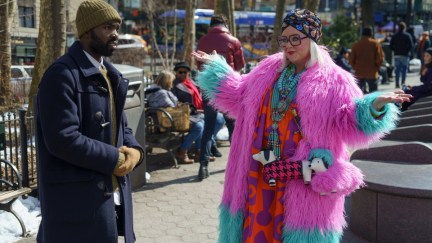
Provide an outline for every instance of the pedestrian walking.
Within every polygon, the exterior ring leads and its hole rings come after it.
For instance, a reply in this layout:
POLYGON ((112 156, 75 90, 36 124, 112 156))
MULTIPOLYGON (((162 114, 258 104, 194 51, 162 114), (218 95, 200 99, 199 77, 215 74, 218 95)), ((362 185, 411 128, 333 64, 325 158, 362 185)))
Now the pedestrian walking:
POLYGON ((410 55, 413 48, 413 43, 410 35, 406 31, 406 25, 403 21, 398 24, 398 32, 391 38, 390 43, 390 48, 394 51, 395 74, 395 82, 396 88, 400 88, 400 84, 404 85, 406 80, 407 75, 409 66, 410 55))
POLYGON ((143 158, 143 149, 135 139, 132 130, 128 127, 123 108, 125 104, 128 82, 114 66, 103 58, 111 55, 117 46, 121 17, 112 6, 101 0, 82 1, 77 11, 76 23, 79 39, 70 48, 68 52, 53 63, 43 75, 37 96, 36 131, 38 147, 38 187, 42 218, 37 237, 38 243, 76 242, 85 243, 118 243, 118 236, 124 236, 125 243, 135 242, 131 188, 129 173, 141 163, 143 158))
POLYGON ((197 60, 206 64, 197 77, 198 83, 215 107, 235 118, 236 122, 226 171, 222 201, 220 207, 219 242, 339 242, 346 224, 344 217, 344 198, 363 184, 361 171, 350 162, 347 145, 363 147, 381 137, 395 127, 398 111, 397 107, 390 103, 407 101, 411 97, 400 90, 387 93, 373 93, 363 96, 352 75, 337 66, 325 48, 318 46, 321 35, 321 21, 312 11, 298 9, 290 11, 283 20, 281 36, 277 40, 283 51, 270 56, 260 62, 249 74, 241 75, 233 69, 215 51, 210 55, 201 51, 191 53, 197 60), (308 185, 301 179, 307 164, 314 159, 322 160, 328 167, 325 171, 315 173, 308 185), (275 181, 275 185, 269 184, 271 176, 275 181))
POLYGON ((372 37, 372 27, 365 27, 362 31, 362 35, 361 39, 353 44, 349 58, 350 63, 355 71, 355 77, 358 78, 359 86, 362 91, 365 94, 377 91, 378 87, 378 82, 380 69, 384 59, 384 53, 381 46, 379 42, 372 37), (366 83, 368 87, 366 89, 366 83))
MULTIPOLYGON (((197 50, 210 53, 214 50, 224 57, 226 61, 234 70, 239 71, 245 66, 245 62, 240 41, 235 37, 231 35, 227 27, 226 17, 223 15, 214 15, 210 21, 210 27, 207 34, 201 38, 198 42, 197 50)), ((204 102, 205 124, 201 145, 200 166, 198 174, 198 179, 201 180, 208 177, 208 168, 209 156, 213 155, 220 157, 222 156, 216 147, 215 136, 223 125, 223 117, 213 107, 209 105, 207 100, 204 95, 203 104, 204 102)), ((228 116, 224 116, 229 133, 229 138, 231 141, 232 132, 234 128, 234 120, 228 116)), ((198 62, 198 69, 202 70, 202 63, 198 62)))

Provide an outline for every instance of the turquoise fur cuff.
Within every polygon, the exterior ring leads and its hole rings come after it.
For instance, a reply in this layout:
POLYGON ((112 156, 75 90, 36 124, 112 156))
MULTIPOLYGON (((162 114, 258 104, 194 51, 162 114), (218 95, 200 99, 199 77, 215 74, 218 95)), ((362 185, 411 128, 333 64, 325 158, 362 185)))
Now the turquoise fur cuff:
POLYGON ((282 235, 283 241, 283 243, 293 243, 291 242, 300 243, 310 243, 314 242, 327 243, 336 243, 340 242, 342 235, 341 233, 335 232, 331 232, 327 231, 321 232, 320 230, 316 229, 308 231, 300 230, 290 230, 284 229, 283 236, 282 235))
POLYGON ((333 162, 333 156, 330 150, 324 149, 312 149, 309 154, 309 156, 308 160, 311 161, 315 158, 319 158, 323 159, 328 166, 331 166, 333 162))
POLYGON ((236 215, 231 214, 229 208, 223 205, 219 207, 220 212, 219 219, 220 220, 219 225, 219 230, 220 232, 218 242, 221 243, 242 243, 243 227, 243 222, 244 220, 242 212, 238 212, 236 215))
POLYGON ((386 104, 382 112, 375 111, 377 112, 373 115, 372 113, 376 110, 372 106, 373 102, 382 92, 375 92, 365 96, 362 98, 355 101, 357 105, 356 114, 357 125, 359 129, 363 131, 365 134, 370 135, 375 134, 380 132, 385 133, 390 131, 395 128, 398 120, 399 111, 397 107, 393 104, 386 104), (374 115, 380 116, 378 120, 374 116, 374 115))
POLYGON ((206 98, 210 99, 214 98, 214 94, 218 92, 218 90, 221 81, 226 79, 228 75, 232 70, 230 66, 227 64, 225 59, 219 55, 214 56, 212 61, 204 65, 203 71, 199 72, 197 78, 198 86, 204 90, 203 94, 206 98))

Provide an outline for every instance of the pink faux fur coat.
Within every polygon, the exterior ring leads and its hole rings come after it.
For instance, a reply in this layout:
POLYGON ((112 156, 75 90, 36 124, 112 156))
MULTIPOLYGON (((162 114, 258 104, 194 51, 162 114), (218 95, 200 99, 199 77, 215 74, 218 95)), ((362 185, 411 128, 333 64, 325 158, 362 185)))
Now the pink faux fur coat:
MULTIPOLYGON (((349 162, 348 146, 365 147, 370 143, 377 140, 394 127, 397 117, 396 109, 387 109, 384 121, 374 119, 368 112, 359 115, 359 106, 366 106, 367 112, 374 97, 365 100, 352 75, 337 66, 325 50, 320 49, 325 60, 323 66, 315 65, 305 71, 299 82, 296 99, 304 137, 301 141, 292 160, 308 159, 311 149, 327 149, 333 154, 333 165, 325 172, 317 174, 312 178, 311 185, 305 185, 302 180, 290 180, 286 186, 284 198, 284 231, 304 231, 303 237, 310 237, 302 240, 310 240, 317 239, 310 235, 312 231, 337 233, 339 240, 346 223, 344 216, 344 197, 361 186, 363 182, 363 176, 360 170, 349 162), (326 192, 327 196, 321 196, 320 192, 326 192), (329 193, 335 189, 337 193, 329 193)), ((198 75, 198 82, 217 109, 226 112, 236 120, 226 172, 224 191, 220 210, 226 210, 229 215, 221 215, 219 242, 238 242, 240 226, 241 222, 235 222, 237 216, 242 214, 248 195, 247 179, 250 166, 252 139, 260 103, 265 91, 275 80, 281 67, 283 55, 279 53, 262 60, 249 74, 241 75, 235 72, 221 60, 216 60, 206 65, 205 70, 198 75)), ((293 242, 300 239, 285 235, 284 242, 293 242)))

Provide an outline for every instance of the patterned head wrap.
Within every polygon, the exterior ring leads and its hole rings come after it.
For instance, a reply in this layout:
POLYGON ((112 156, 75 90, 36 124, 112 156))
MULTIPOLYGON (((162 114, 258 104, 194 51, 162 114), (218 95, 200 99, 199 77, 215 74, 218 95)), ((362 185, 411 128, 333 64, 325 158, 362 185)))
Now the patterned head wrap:
POLYGON ((320 39, 322 34, 321 30, 322 24, 321 26, 321 21, 319 17, 309 10, 305 9, 295 9, 297 10, 292 10, 288 12, 288 13, 284 19, 282 25, 282 30, 286 29, 289 26, 291 26, 303 33, 311 39, 317 43, 320 39))

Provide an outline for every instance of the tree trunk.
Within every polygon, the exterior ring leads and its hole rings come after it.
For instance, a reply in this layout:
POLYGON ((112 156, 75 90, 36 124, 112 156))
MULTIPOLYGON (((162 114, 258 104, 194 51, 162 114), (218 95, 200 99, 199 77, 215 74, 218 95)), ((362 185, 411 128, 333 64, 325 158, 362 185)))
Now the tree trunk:
POLYGON ((215 0, 215 9, 214 14, 223 14, 227 17, 228 25, 230 32, 233 36, 236 36, 236 29, 234 13, 235 8, 234 7, 234 0, 215 0))
MULTIPOLYGON (((173 32, 173 49, 171 55, 171 57, 169 61, 168 66, 164 67, 167 69, 174 66, 175 57, 176 53, 177 39, 177 16, 175 13, 174 17, 173 32)), ((177 8, 177 0, 175 0, 174 3, 174 10, 178 9, 177 8)), ((168 31, 168 28, 167 29, 168 31)))
POLYGON ((272 35, 271 50, 271 54, 275 53, 279 51, 279 46, 277 41, 277 37, 281 34, 281 29, 282 21, 285 16, 283 16, 285 12, 285 0, 278 0, 277 2, 276 13, 274 23, 274 27, 272 35))
POLYGON ((29 109, 32 109, 32 98, 36 93, 42 76, 47 68, 59 57, 64 54, 66 39, 66 17, 65 13, 64 0, 41 0, 40 5, 40 20, 38 38, 35 65, 32 78, 32 82, 29 95, 29 109))
POLYGON ((10 28, 14 15, 16 11, 16 1, 4 0, 0 0, 0 54, 1 52, 0 59, 0 111, 3 108, 9 108, 14 103, 13 98, 12 89, 10 81, 11 77, 11 33, 10 28))
POLYGON ((304 8, 309 10, 315 13, 316 14, 317 14, 320 2, 320 0, 305 0, 303 1, 304 5, 304 8))
POLYGON ((149 23, 151 32, 152 54, 152 71, 156 73, 156 65, 157 67, 156 59, 159 59, 163 68, 171 70, 174 65, 176 55, 177 29, 177 15, 175 14, 169 17, 167 16, 155 21, 157 19, 158 11, 163 10, 163 12, 170 11, 174 12, 177 7, 177 0, 174 0, 174 4, 165 5, 161 9, 157 9, 157 6, 161 4, 161 0, 147 0, 143 2, 143 8, 147 15, 149 19, 149 23), (156 31, 158 28, 164 36, 162 38, 164 41, 165 51, 160 49, 156 38, 156 31), (172 35, 169 33, 168 22, 173 25, 173 33, 172 35), (172 48, 170 53, 169 49, 170 45, 168 41, 172 41, 172 48), (155 26, 158 25, 159 27, 155 26))
POLYGON ((337 11, 339 12, 343 12, 345 11, 345 7, 344 4, 345 0, 337 0, 337 11))
POLYGON ((372 27, 372 29, 374 25, 373 10, 373 1, 371 0, 362 0, 361 3, 361 10, 362 26, 363 28, 367 26, 372 27))
POLYGON ((187 0, 186 7, 185 25, 183 39, 183 52, 182 59, 189 63, 191 67, 194 67, 193 59, 191 56, 192 51, 194 50, 195 38, 195 18, 194 20, 195 13, 195 9, 197 4, 197 0, 187 0))

